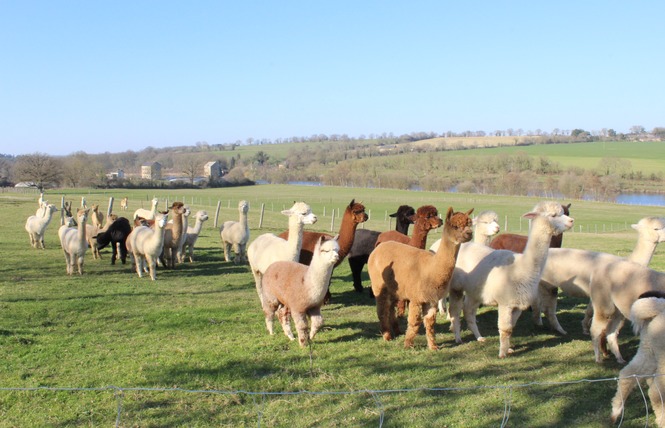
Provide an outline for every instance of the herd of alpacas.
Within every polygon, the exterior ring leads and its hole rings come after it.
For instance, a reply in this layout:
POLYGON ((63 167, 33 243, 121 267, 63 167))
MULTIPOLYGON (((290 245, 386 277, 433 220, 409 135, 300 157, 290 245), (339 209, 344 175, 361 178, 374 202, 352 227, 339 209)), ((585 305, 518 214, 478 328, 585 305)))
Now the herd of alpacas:
MULTIPOLYGON (((239 221, 225 221, 219 231, 225 262, 249 263, 269 334, 274 334, 273 322, 276 314, 286 337, 295 341, 290 322, 294 321, 300 346, 306 347, 323 325, 321 310, 330 297, 329 287, 333 269, 348 257, 355 291, 364 292, 360 272, 367 266, 381 334, 388 341, 401 334, 398 320, 408 312, 404 346, 410 348, 423 323, 429 350, 437 350, 434 328, 438 312, 447 315, 457 343, 461 343, 461 315, 478 341, 485 341, 477 326, 476 313, 481 304, 498 307, 499 357, 504 358, 513 353, 509 339, 522 312, 531 307, 535 324, 541 325, 543 312, 553 330, 566 335, 556 316, 557 292, 590 299, 582 325, 583 333, 591 335, 596 363, 613 354, 619 363, 626 363, 620 353, 617 336, 627 318, 641 339, 636 356, 620 371, 617 393, 612 401, 612 422, 622 416, 625 399, 644 376, 658 425, 665 428, 665 380, 660 376, 665 370, 665 274, 647 267, 658 245, 665 240, 665 218, 645 217, 631 227, 638 232, 636 247, 628 257, 562 247, 562 234, 573 227, 570 206, 553 201, 542 201, 522 216, 530 221, 528 236, 500 233, 497 213, 489 210, 472 217, 473 208, 461 213, 450 207, 442 218, 435 207, 427 204, 417 209, 403 204, 390 216, 396 219, 395 230, 380 232, 357 227, 368 219, 363 203, 352 200, 345 209, 337 236, 305 230, 305 226, 316 223, 317 217, 306 202, 298 202, 281 213, 288 218, 288 229, 281 234, 263 233, 250 242, 247 201, 239 201, 239 221), (428 232, 442 227, 441 237, 426 249, 428 232)), ((132 220, 109 213, 105 223, 97 205, 87 208, 84 198, 75 213, 66 205, 64 223, 58 230, 68 275, 83 274, 84 256, 89 246, 95 258, 101 257, 99 250, 111 246, 113 264, 119 258, 124 265, 130 254, 137 274, 156 280, 157 265, 170 268, 187 260, 194 262, 194 247, 208 214, 198 210, 190 226, 190 209, 181 202, 174 202, 167 211, 159 211, 156 197, 149 208, 135 210, 132 220)), ((44 232, 59 209, 41 196, 36 213, 28 218, 25 225, 32 247, 44 249, 44 232)), ((121 199, 121 210, 128 210, 128 198, 121 199)))

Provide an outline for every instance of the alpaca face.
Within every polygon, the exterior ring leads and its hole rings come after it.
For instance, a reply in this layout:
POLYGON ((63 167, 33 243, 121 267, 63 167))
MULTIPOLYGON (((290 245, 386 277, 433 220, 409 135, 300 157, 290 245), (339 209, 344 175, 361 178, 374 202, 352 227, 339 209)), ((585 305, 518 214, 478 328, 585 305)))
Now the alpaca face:
POLYGON ((244 215, 248 213, 249 208, 249 204, 247 201, 243 200, 240 200, 238 208, 239 208, 239 212, 244 215))
POLYGON ((282 211, 282 214, 289 216, 296 216, 298 220, 301 224, 310 225, 316 223, 318 217, 312 213, 309 205, 303 202, 297 202, 288 210, 282 211))
POLYGON ((655 244, 665 241, 665 218, 653 217, 644 217, 637 224, 633 224, 630 226, 639 233, 640 237, 655 244))
POLYGON ((443 220, 439 217, 438 210, 434 206, 429 205, 418 208, 416 215, 416 224, 424 230, 428 231, 433 229, 437 229, 443 225, 443 220))
POLYGON ((198 211, 196 215, 197 220, 198 220, 201 222, 207 221, 209 217, 206 211, 198 211))
POLYGON ((319 257, 321 257, 325 264, 330 265, 334 265, 339 259, 339 247, 338 243, 336 239, 333 239, 322 242, 319 242, 315 251, 318 251, 319 257))
POLYGON ((469 242, 473 236, 473 222, 470 216, 473 210, 473 208, 465 213, 459 212, 454 212, 451 206, 448 211, 445 226, 454 242, 459 244, 469 242))
POLYGON ((556 236, 572 228, 574 223, 574 219, 565 214, 563 206, 557 202, 549 201, 544 201, 537 204, 531 212, 524 214, 524 217, 533 219, 538 216, 544 217, 548 219, 552 230, 552 235, 556 236))
POLYGON ((160 229, 163 228, 164 228, 168 221, 168 215, 166 214, 162 214, 164 215, 157 215, 155 223, 160 229))
POLYGON ((490 237, 495 235, 500 232, 500 227, 498 223, 498 216, 495 212, 491 211, 485 211, 477 217, 473 218, 473 224, 475 227, 475 233, 490 237))
POLYGON ((362 223, 368 220, 368 216, 365 211, 365 206, 360 202, 356 203, 353 199, 348 208, 352 215, 354 223, 357 224, 362 223))

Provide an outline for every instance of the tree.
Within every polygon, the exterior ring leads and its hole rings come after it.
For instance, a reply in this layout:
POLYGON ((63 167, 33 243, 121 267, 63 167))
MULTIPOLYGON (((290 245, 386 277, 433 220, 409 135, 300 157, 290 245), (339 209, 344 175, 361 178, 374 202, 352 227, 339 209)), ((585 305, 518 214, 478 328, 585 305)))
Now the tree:
POLYGON ((46 185, 55 184, 59 184, 62 176, 62 167, 59 160, 46 154, 38 152, 34 154, 19 156, 12 170, 15 181, 25 181, 34 182, 37 188, 42 192, 46 185))
POLYGON ((186 156, 179 159, 178 163, 179 168, 183 174, 187 177, 192 185, 194 184, 194 181, 197 176, 200 175, 200 171, 202 167, 200 160, 195 156, 186 156))
POLYGON ((270 156, 266 154, 266 153, 262 151, 258 151, 254 156, 254 161, 260 166, 262 166, 269 160, 270 156))
POLYGON ((661 138, 661 139, 665 138, 665 127, 655 127, 654 129, 653 127, 652 134, 653 134, 657 137, 661 138))
POLYGON ((630 127, 630 133, 635 134, 642 134, 645 132, 645 128, 643 126, 639 125, 635 125, 630 127))

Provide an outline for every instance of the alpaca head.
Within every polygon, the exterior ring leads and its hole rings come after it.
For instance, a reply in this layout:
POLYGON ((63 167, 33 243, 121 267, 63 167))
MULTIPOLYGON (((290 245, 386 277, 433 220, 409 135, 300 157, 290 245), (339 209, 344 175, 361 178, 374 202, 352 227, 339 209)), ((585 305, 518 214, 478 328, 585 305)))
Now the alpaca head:
POLYGON ((159 228, 160 229, 164 228, 168 221, 168 211, 162 214, 157 214, 155 217, 155 226, 159 228))
POLYGON ((317 242, 313 254, 318 255, 322 262, 327 265, 334 265, 339 259, 339 252, 340 248, 338 242, 339 234, 332 239, 324 240, 325 239, 322 235, 317 242))
POLYGON ((574 219, 565 214, 563 206, 557 202, 553 201, 543 201, 535 205, 532 211, 524 214, 523 217, 534 220, 538 218, 542 218, 547 219, 550 228, 550 232, 554 237, 573 227, 574 219))
POLYGON ((644 217, 636 224, 632 224, 631 227, 637 231, 641 239, 642 239, 655 244, 665 241, 665 218, 659 217, 644 217))
POLYGON ((441 227, 444 221, 439 217, 438 210, 434 206, 430 205, 426 205, 418 208, 415 215, 416 218, 414 227, 419 227, 423 230, 427 231, 441 227))
POLYGON ((153 209, 157 206, 159 202, 158 198, 153 198, 151 202, 151 207, 152 205, 153 209))
POLYGON ((498 216, 496 212, 490 210, 481 212, 478 216, 473 218, 473 225, 475 228, 475 233, 490 237, 496 235, 500 231, 500 227, 498 223, 498 216))
POLYGON ((316 223, 318 217, 312 213, 309 205, 303 202, 295 202, 293 206, 290 209, 281 211, 281 213, 287 216, 296 218, 300 224, 304 224, 309 225, 316 223))
POLYGON ((53 214, 58 211, 58 209, 54 204, 51 204, 47 205, 45 209, 46 209, 48 213, 52 215, 53 214))
POLYGON ((89 208, 87 209, 80 209, 77 211, 77 215, 76 217, 79 224, 85 224, 87 220, 87 218, 90 210, 89 208))
POLYGON ((241 200, 240 202, 239 200, 238 208, 241 215, 245 215, 248 213, 249 207, 249 203, 245 200, 241 200))
POLYGON ((365 211, 365 206, 360 202, 355 202, 355 199, 352 199, 349 205, 346 209, 346 212, 352 215, 353 223, 357 225, 357 224, 362 223, 368 220, 368 216, 365 211))
POLYGON ((454 212, 453 208, 449 207, 446 217, 444 228, 444 236, 448 236, 450 240, 456 244, 468 242, 473 238, 473 230, 472 228, 473 222, 470 215, 473 211, 473 208, 465 213, 459 212, 454 212))
POLYGON ((415 220, 413 216, 415 216, 416 212, 414 208, 408 205, 401 205, 396 212, 388 215, 393 218, 397 218, 398 222, 406 223, 409 224, 413 224, 415 220))
POLYGON ((99 205, 98 204, 94 204, 91 206, 91 210, 95 213, 97 213, 99 209, 99 205))
POLYGON ((207 211, 198 211, 196 214, 196 220, 203 222, 207 221, 209 217, 207 211))
POLYGON ((171 209, 175 215, 184 214, 186 214, 185 213, 187 209, 184 204, 185 203, 181 202, 176 201, 172 203, 171 209))

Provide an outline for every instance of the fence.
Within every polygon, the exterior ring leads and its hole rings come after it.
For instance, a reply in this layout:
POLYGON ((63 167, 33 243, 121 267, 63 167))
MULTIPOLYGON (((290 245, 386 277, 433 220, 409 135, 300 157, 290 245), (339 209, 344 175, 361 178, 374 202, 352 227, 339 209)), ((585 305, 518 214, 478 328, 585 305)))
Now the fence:
MULTIPOLYGON (((123 409, 125 402, 125 392, 209 395, 242 396, 249 396, 256 410, 257 427, 261 427, 264 409, 265 400, 273 397, 296 396, 311 396, 368 395, 372 397, 376 407, 376 426, 382 427, 385 421, 386 413, 381 398, 382 396, 398 394, 435 393, 439 394, 444 393, 461 392, 470 393, 490 389, 502 391, 504 399, 500 426, 504 427, 508 425, 513 407, 513 391, 520 389, 527 389, 541 386, 550 387, 608 382, 617 383, 621 378, 615 377, 600 379, 583 379, 564 382, 535 382, 511 385, 492 385, 462 388, 446 387, 391 389, 383 390, 323 391, 260 391, 200 389, 164 388, 122 387, 117 386, 95 387, 0 387, 1 392, 113 392, 117 403, 115 417, 115 426, 120 427, 123 420, 123 409)), ((657 375, 633 375, 625 379, 635 378, 644 406, 644 414, 645 426, 649 424, 651 402, 646 392, 642 387, 640 380, 652 381, 657 375)), ((608 416, 611 408, 611 396, 606 402, 598 403, 601 407, 606 408, 608 416)), ((624 420, 623 411, 616 423, 616 427, 621 427, 624 420)), ((291 408, 292 414, 296 415, 300 412, 295 408, 291 408)), ((661 392, 661 406, 665 406, 663 396, 661 392)), ((512 425, 520 426, 520 421, 515 421, 512 425)), ((658 388, 654 381, 651 387, 658 388)))

